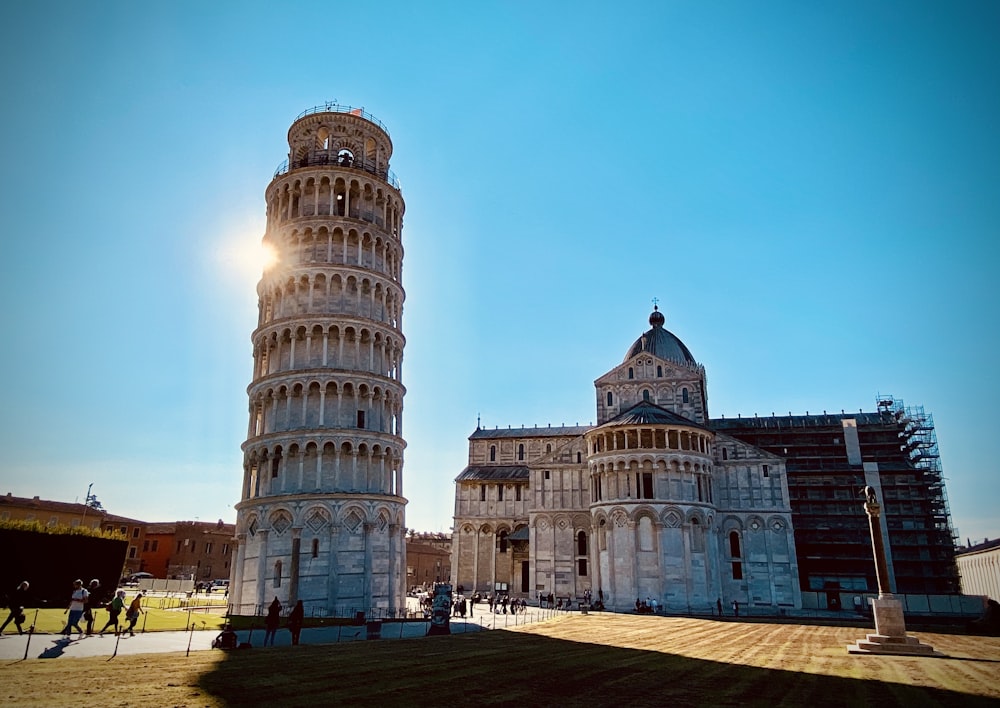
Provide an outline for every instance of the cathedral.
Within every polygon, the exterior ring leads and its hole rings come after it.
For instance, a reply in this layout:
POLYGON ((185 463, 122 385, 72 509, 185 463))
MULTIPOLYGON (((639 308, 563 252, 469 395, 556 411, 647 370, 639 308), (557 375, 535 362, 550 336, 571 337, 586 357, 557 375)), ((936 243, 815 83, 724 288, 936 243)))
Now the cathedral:
POLYGON ((456 479, 451 581, 466 592, 498 592, 534 600, 544 594, 575 602, 589 595, 610 609, 625 610, 653 600, 668 611, 704 613, 734 602, 779 610, 802 607, 785 459, 715 429, 709 419, 705 371, 681 340, 665 328, 665 316, 654 306, 647 330, 627 348, 623 361, 595 381, 597 426, 489 429, 477 428, 469 438, 469 464, 456 479))

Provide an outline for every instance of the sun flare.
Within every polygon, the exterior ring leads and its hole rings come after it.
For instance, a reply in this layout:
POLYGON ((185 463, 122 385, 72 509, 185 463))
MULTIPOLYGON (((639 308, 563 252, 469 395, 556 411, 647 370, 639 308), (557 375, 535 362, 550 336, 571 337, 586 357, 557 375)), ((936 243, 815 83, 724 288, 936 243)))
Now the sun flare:
POLYGON ((276 249, 271 244, 265 243, 260 244, 259 262, 260 266, 259 271, 267 271, 278 263, 278 254, 276 249))

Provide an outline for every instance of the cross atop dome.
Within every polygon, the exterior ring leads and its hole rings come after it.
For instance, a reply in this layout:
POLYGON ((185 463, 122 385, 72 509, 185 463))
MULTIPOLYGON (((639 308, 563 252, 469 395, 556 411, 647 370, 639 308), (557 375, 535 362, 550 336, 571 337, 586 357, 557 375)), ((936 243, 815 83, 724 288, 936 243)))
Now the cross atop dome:
POLYGON ((665 322, 665 317, 658 309, 658 298, 654 297, 652 300, 654 305, 654 309, 649 318, 649 322, 652 327, 662 327, 665 322))

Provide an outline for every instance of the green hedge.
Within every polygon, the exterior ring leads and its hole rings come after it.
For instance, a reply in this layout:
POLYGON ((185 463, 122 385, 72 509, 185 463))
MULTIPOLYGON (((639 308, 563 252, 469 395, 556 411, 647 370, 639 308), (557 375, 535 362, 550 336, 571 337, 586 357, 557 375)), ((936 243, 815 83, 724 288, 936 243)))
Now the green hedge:
POLYGON ((84 526, 46 525, 37 520, 0 520, 0 530, 8 530, 23 531, 56 535, 67 535, 91 537, 118 540, 126 540, 125 536, 118 530, 111 531, 84 526))

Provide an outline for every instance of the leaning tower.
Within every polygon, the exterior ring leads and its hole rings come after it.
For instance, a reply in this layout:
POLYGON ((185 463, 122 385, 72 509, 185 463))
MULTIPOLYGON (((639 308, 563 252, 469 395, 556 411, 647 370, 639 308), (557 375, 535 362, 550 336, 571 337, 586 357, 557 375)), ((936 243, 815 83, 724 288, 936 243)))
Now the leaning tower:
POLYGON ((237 614, 257 613, 276 596, 286 608, 301 599, 309 616, 403 609, 405 576, 402 413, 404 392, 401 371, 404 346, 401 324, 403 302, 401 229, 404 207, 398 181, 388 167, 393 145, 385 125, 363 110, 328 103, 301 113, 288 130, 289 155, 266 189, 267 224, 263 242, 277 255, 274 264, 266 268, 258 285, 259 319, 252 336, 253 364, 241 500, 237 506, 237 545, 229 598, 237 614))

